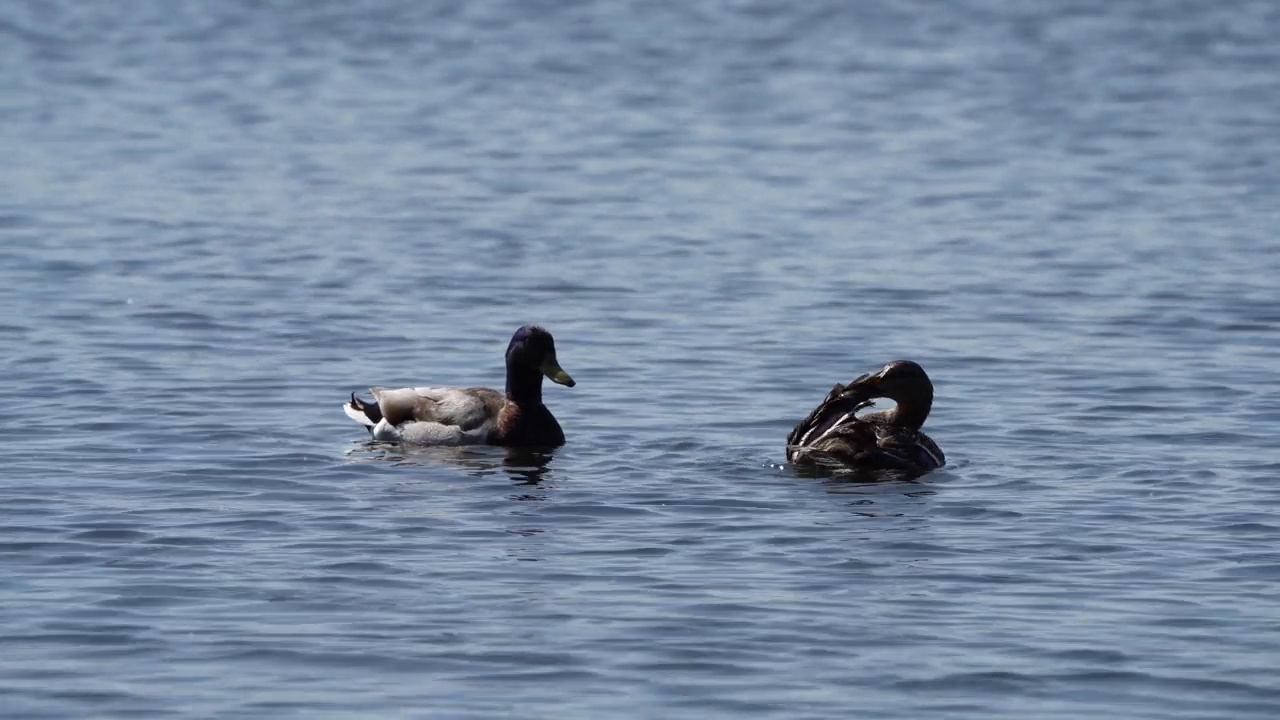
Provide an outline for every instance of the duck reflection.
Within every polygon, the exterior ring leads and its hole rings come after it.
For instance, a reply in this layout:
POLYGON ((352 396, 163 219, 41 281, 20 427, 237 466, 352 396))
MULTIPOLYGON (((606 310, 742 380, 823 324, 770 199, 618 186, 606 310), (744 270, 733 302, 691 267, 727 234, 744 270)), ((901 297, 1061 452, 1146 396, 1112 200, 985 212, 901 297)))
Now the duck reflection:
POLYGON ((403 465, 418 466, 444 463, 460 469, 471 477, 485 477, 498 474, 506 474, 519 486, 538 486, 548 477, 554 453, 551 449, 509 448, 486 446, 441 447, 410 446, 370 441, 347 454, 351 459, 359 461, 388 462, 398 466, 403 465))
POLYGON ((918 474, 896 470, 854 468, 832 464, 815 462, 805 465, 785 465, 797 478, 822 480, 829 486, 867 485, 901 483, 912 485, 922 485, 918 474))

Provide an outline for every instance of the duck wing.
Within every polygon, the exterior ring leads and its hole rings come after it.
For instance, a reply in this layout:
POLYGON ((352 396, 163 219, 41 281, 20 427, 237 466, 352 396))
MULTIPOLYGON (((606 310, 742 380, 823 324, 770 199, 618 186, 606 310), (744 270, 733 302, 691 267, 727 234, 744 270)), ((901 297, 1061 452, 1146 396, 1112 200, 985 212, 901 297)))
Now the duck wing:
POLYGON ((787 438, 788 456, 797 448, 813 448, 834 435, 853 432, 860 423, 856 414, 859 410, 873 405, 872 401, 847 393, 847 386, 837 383, 820 404, 795 426, 787 438))
POLYGON ((945 456, 935 442, 922 432, 910 429, 879 426, 876 430, 876 446, 885 464, 892 464, 903 468, 927 471, 942 467, 945 463, 945 456))
POLYGON ((417 444, 451 446, 489 443, 497 430, 499 416, 506 402, 504 394, 488 388, 455 388, 433 387, 397 388, 371 387, 374 401, 366 401, 353 394, 350 401, 343 406, 344 412, 355 421, 365 426, 374 440, 417 444))
POLYGON ((505 396, 500 392, 487 388, 463 388, 429 387, 395 388, 376 387, 370 389, 383 419, 392 426, 398 426, 408 422, 425 422, 454 427, 464 431, 469 431, 494 422, 505 403, 505 396))

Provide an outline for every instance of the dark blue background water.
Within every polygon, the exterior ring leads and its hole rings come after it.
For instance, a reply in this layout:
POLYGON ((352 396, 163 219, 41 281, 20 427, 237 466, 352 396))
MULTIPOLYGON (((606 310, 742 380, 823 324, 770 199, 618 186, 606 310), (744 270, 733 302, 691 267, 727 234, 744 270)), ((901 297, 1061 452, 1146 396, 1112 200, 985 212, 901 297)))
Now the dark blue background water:
POLYGON ((0 4, 0 408, 0 699, 4 717, 237 717, 1274 718, 1280 710, 1280 449, 1280 244, 1280 10, 1271 2, 583 2, 14 2, 0 4), (544 467, 506 463, 501 452, 372 448, 339 408, 346 394, 373 384, 501 384, 501 354, 514 327, 533 320, 549 326, 578 387, 546 389, 570 440, 544 467), (951 464, 919 481, 863 485, 800 477, 782 464, 785 433, 831 386, 898 356, 920 360, 938 385, 931 430, 951 464))

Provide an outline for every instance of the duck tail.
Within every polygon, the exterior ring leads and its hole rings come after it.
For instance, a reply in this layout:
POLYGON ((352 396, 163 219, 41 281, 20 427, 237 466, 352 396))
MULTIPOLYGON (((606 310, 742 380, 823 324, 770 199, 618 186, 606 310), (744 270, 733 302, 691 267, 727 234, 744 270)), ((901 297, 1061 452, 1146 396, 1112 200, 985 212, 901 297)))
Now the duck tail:
POLYGON ((366 427, 372 433, 374 428, 383 418, 381 410, 377 403, 370 403, 363 400, 352 393, 350 401, 343 405, 343 409, 347 416, 366 427))

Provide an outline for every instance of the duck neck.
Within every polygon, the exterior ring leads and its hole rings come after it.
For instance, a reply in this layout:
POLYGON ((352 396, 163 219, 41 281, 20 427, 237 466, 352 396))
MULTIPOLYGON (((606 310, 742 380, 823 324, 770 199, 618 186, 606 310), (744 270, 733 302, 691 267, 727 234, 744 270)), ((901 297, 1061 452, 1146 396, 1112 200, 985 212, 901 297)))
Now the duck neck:
POLYGON ((891 412, 890 420, 893 424, 917 430, 922 426, 930 413, 932 402, 932 390, 926 392, 895 398, 896 406, 891 412))
POLYGON ((538 369, 512 363, 508 363, 506 374, 506 382, 505 393, 509 399, 518 403, 537 404, 542 404, 542 374, 538 369))

